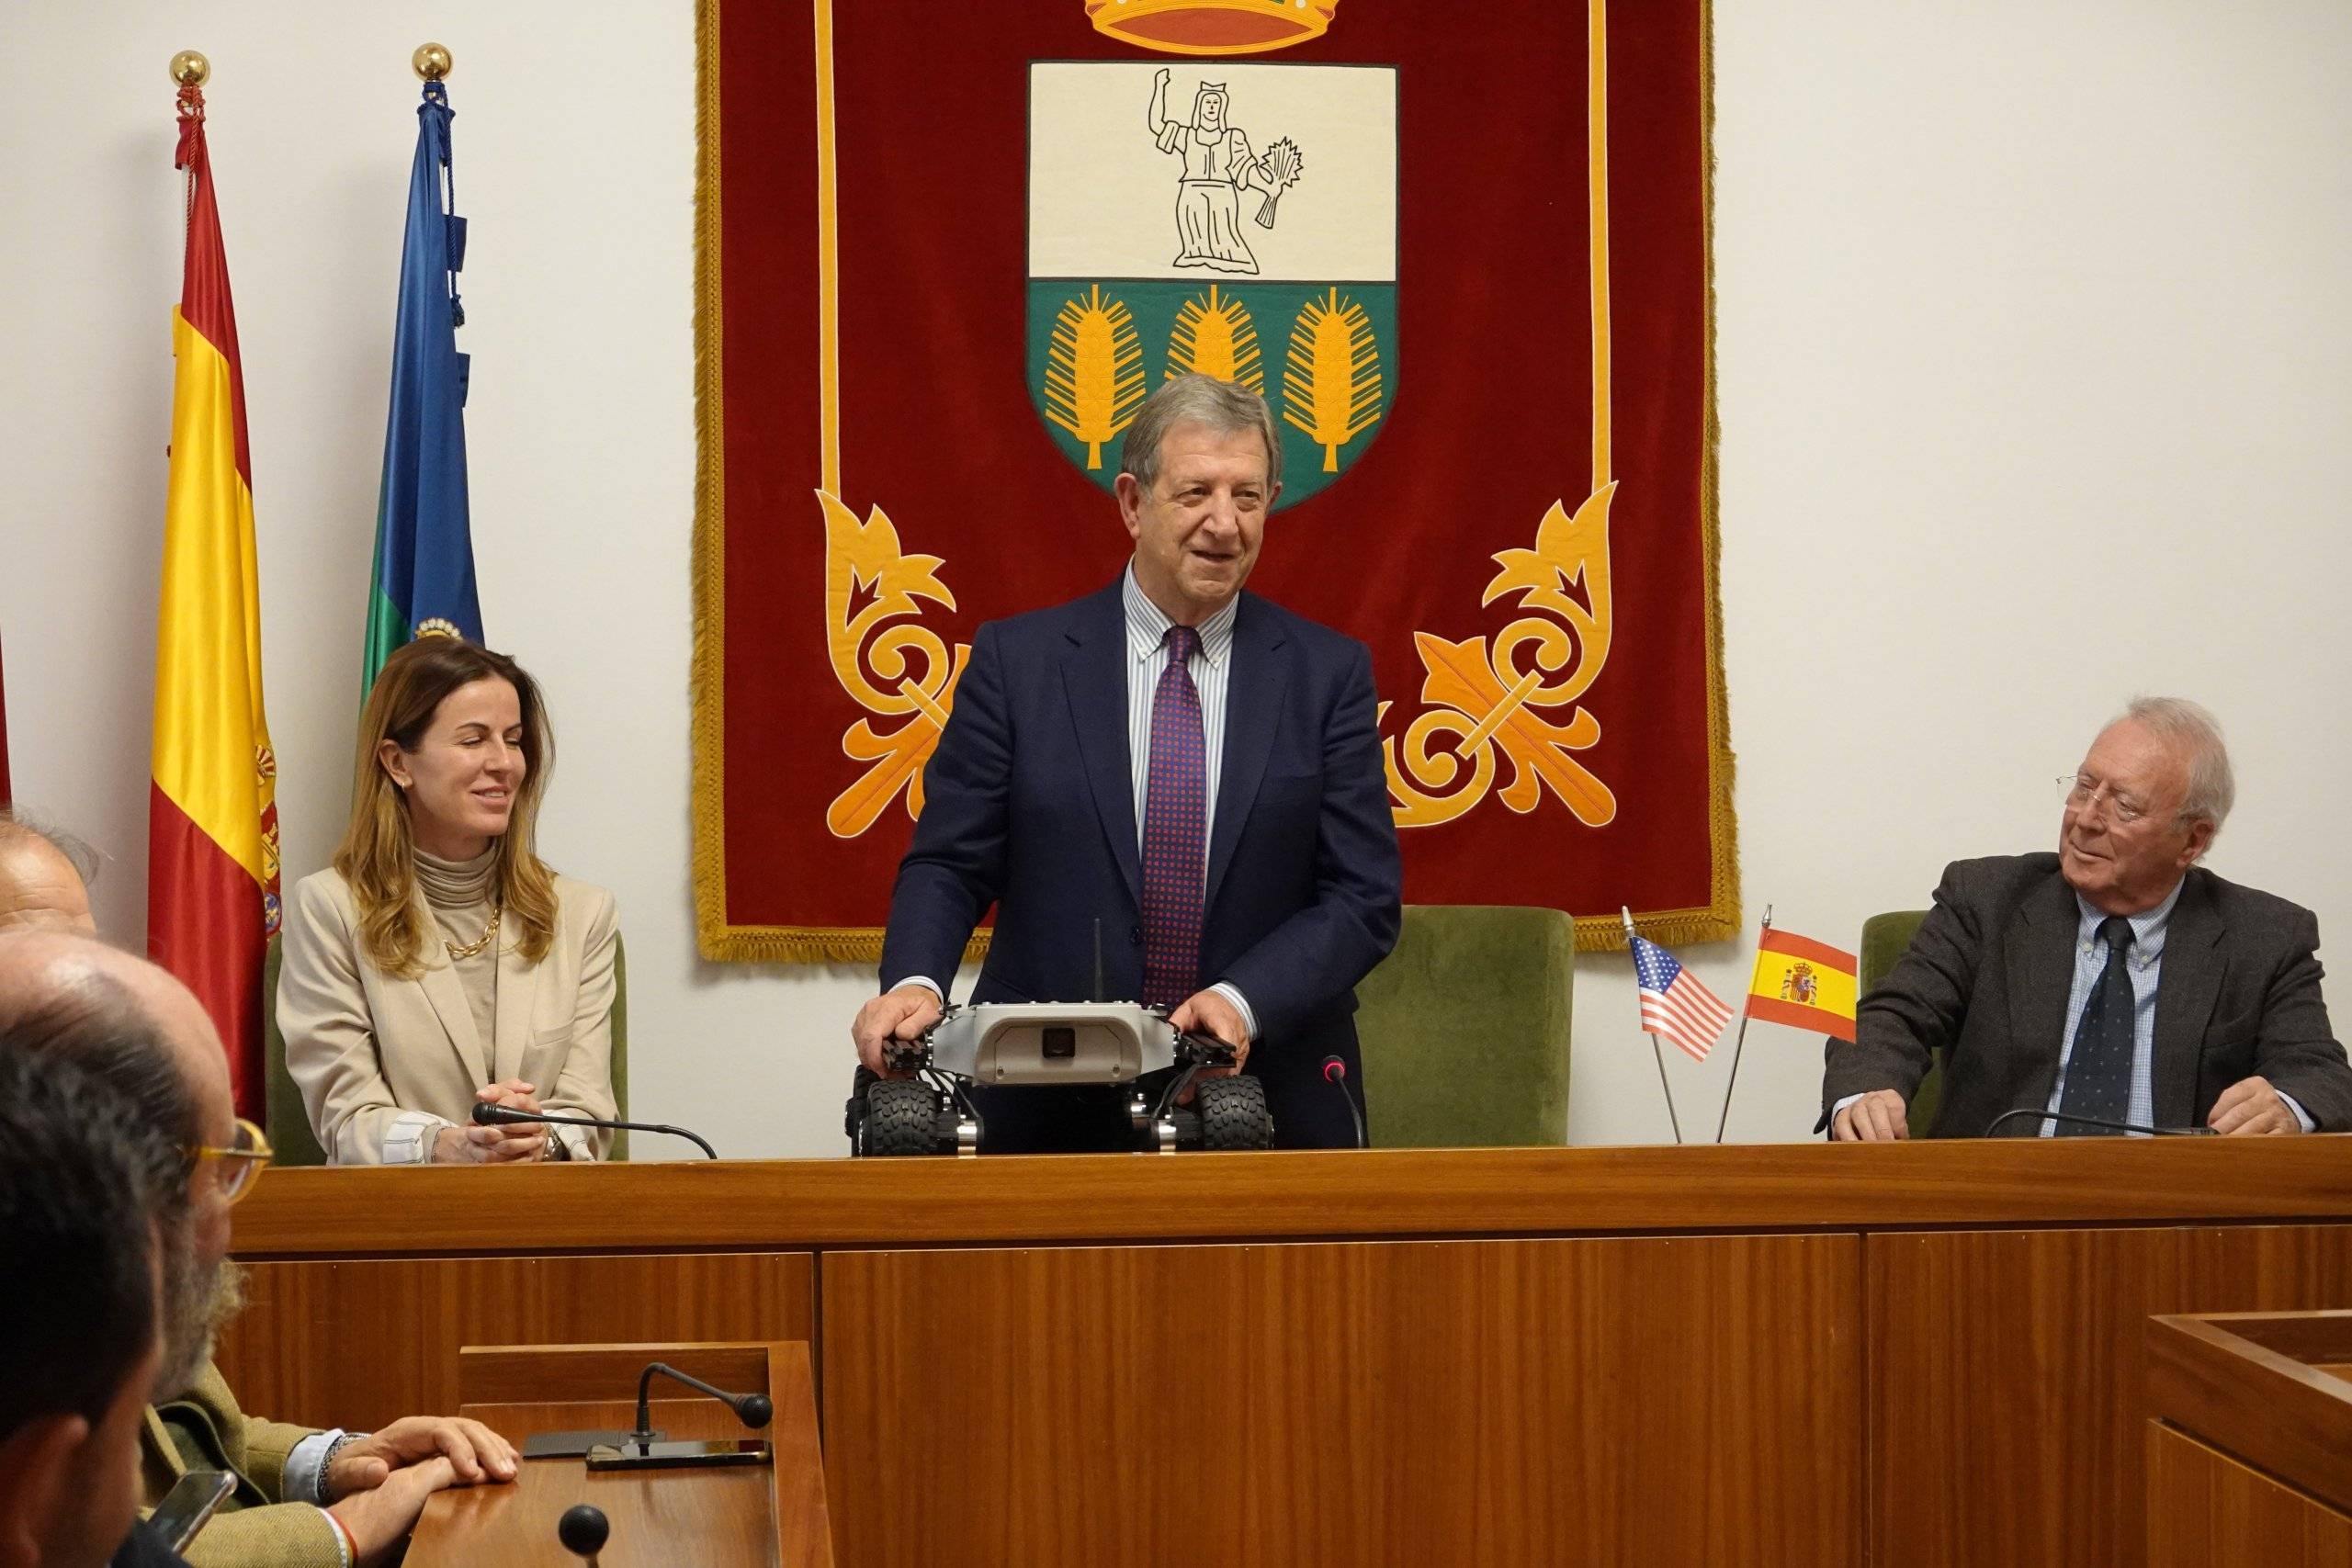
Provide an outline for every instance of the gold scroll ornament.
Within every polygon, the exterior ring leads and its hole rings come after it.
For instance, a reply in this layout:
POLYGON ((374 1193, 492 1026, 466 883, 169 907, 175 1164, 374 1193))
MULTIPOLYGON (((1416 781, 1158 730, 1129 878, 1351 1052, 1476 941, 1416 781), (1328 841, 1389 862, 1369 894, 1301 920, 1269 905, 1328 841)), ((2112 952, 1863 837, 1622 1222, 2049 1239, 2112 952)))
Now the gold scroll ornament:
POLYGON ((948 645, 921 621, 922 599, 956 609, 955 597, 936 575, 942 558, 902 553, 896 527, 877 504, 863 523, 836 495, 818 491, 826 527, 826 625, 830 662, 842 687, 875 717, 904 719, 893 728, 879 731, 869 717, 860 717, 842 736, 843 753, 871 766, 826 809, 827 827, 837 838, 853 839, 864 834, 903 791, 909 818, 919 818, 923 805, 922 769, 935 748, 970 652, 967 644, 948 645))
MULTIPOLYGON (((1503 762, 1511 772, 1498 796, 1512 812, 1532 812, 1547 786, 1579 821, 1597 828, 1613 820, 1617 804, 1611 789, 1568 753, 1592 747, 1600 736, 1600 721, 1579 701, 1604 670, 1610 650, 1613 611, 1607 526, 1613 480, 1587 500, 1572 518, 1556 501, 1539 524, 1534 548, 1498 551, 1498 570, 1485 587, 1481 606, 1515 593, 1521 615, 1489 641, 1481 636, 1455 643, 1422 630, 1413 636, 1426 675, 1419 694, 1426 707, 1398 737, 1383 736, 1383 753, 1398 828, 1431 827, 1458 818, 1485 800, 1503 762), (1560 709, 1558 723, 1541 716, 1560 709)), ((1383 723, 1392 704, 1378 707, 1383 723)))
MULTIPOLYGON (((1614 619, 1607 526, 1613 480, 1570 514, 1555 502, 1540 523, 1533 547, 1500 551, 1481 605, 1515 595, 1521 615, 1494 637, 1453 641, 1422 630, 1413 637, 1425 673, 1419 695, 1426 706, 1398 736, 1383 737, 1384 761, 1398 828, 1430 827, 1457 819, 1480 805, 1508 764, 1498 799, 1516 814, 1531 813, 1547 787, 1580 822, 1598 828, 1614 819, 1617 801, 1608 786, 1569 754, 1598 742, 1600 724, 1580 702, 1607 664, 1614 619)), ((895 525, 878 505, 863 523, 838 497, 819 491, 827 530, 827 634, 831 667, 842 686, 867 710, 842 736, 843 753, 870 766, 827 807, 827 827, 838 838, 860 837, 903 791, 910 818, 922 812, 922 770, 937 744, 971 649, 964 643, 952 648, 921 622, 924 599, 955 609, 955 598, 936 575, 942 558, 902 553, 895 525), (876 718, 904 720, 887 731, 875 728, 876 718)))

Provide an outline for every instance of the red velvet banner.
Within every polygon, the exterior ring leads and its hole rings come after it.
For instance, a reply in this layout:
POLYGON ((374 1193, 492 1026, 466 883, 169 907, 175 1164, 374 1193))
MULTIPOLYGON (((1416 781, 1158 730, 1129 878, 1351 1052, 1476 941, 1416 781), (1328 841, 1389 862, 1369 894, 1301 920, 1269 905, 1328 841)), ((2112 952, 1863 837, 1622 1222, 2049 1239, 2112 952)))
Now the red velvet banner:
POLYGON ((1201 367, 1260 386, 1284 428, 1284 491, 1249 588, 1371 644, 1410 902, 1540 904, 1573 911, 1585 946, 1623 945, 1619 907, 1668 942, 1727 937, 1739 918, 1714 564, 1706 9, 1702 0, 1434 7, 1396 0, 993 0, 988 4, 704 0, 698 328, 702 454, 696 560, 696 886, 703 950, 713 958, 870 959, 964 652, 980 622, 1066 600, 1111 582, 1129 551, 1108 487, 1125 420, 1163 375, 1201 367))

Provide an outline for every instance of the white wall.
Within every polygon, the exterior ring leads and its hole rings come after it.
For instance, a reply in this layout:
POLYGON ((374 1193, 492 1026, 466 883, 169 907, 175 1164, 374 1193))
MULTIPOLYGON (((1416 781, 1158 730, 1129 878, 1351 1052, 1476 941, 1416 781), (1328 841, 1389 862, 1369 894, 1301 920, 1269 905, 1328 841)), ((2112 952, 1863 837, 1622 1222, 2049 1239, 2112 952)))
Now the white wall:
MULTIPOLYGON (((1716 5, 1716 219, 1726 639, 1749 931, 1768 899, 1790 929, 1849 942, 1870 911, 1920 904, 1946 858, 2045 846, 2055 834, 2054 789, 2103 716, 2133 690, 2179 690, 2215 705, 2233 736, 2242 799, 2214 865, 2313 906, 2329 933, 2352 921, 2352 882, 2330 807, 2347 761, 2337 696, 2352 634, 2332 601, 2348 558, 2339 517, 2352 481, 2352 319, 2342 259, 2352 250, 2352 12, 2336 0, 2029 0, 1767 6, 1716 5)), ((143 930, 147 715, 179 243, 167 57, 192 46, 213 58, 211 134, 245 356, 266 623, 266 671, 288 869, 321 864, 340 830, 382 431, 391 309, 416 90, 407 54, 428 36, 453 48, 459 209, 473 221, 466 284, 477 553, 490 635, 548 681, 565 751, 544 835, 558 863, 618 890, 630 949, 635 1109, 698 1126, 731 1155, 834 1154, 858 973, 701 965, 693 954, 688 862, 694 6, 516 1, 467 6, 51 1, 0 14, 11 88, 0 97, 0 599, 17 791, 114 853, 96 893, 106 930, 133 942, 143 930)), ((1572 1133, 1579 1143, 1659 1140, 1668 1126, 1623 958, 1589 958, 1580 976, 1572 1133)), ((1734 1139, 1793 1138, 1811 1125, 1820 1062, 1812 1040, 1760 1025, 1729 1128, 1734 1139)), ((1668 1063, 1687 1129, 1712 1134, 1729 1051, 1668 1063)), ((1744 980, 1746 944, 1686 954, 1724 995, 1744 980)))

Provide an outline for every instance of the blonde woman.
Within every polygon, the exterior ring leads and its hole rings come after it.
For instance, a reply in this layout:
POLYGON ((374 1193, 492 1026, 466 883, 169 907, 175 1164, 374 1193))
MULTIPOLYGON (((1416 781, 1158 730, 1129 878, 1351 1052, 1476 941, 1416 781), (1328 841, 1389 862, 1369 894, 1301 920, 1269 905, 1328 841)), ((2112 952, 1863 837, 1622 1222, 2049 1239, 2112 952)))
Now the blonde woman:
POLYGON ((298 883, 288 908, 277 1011, 288 1068, 331 1163, 499 1163, 603 1157, 611 1135, 592 1128, 470 1124, 471 1108, 481 1100, 536 1112, 616 1117, 609 1061, 617 927, 612 894, 556 874, 534 853, 534 823, 553 761, 553 739, 537 683, 510 659, 455 638, 428 636, 396 651, 384 664, 363 713, 351 821, 332 866, 298 883))

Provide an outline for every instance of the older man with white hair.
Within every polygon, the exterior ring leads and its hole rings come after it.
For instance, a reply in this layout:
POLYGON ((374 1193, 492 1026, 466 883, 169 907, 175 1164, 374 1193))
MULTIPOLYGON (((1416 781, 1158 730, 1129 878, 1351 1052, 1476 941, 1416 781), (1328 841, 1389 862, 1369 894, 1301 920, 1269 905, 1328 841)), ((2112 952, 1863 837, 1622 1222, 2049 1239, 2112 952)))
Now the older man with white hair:
POLYGON ((2316 918, 2307 908, 2227 881, 2199 865, 2233 806, 2234 783, 2218 724, 2202 706, 2176 697, 2139 698, 2099 733, 2066 789, 2058 852, 1957 862, 1947 868, 1931 908, 1902 960, 1859 1004, 1856 1041, 1829 1043, 1824 1089, 1825 1120, 1836 1138, 1869 1141, 1910 1136, 1906 1110, 1938 1048, 1948 1050, 1944 1095, 1932 1135, 2072 1135, 2140 1127, 2203 1126, 2231 1135, 2352 1130, 2352 1067, 2331 1031, 2323 997, 2316 918))

